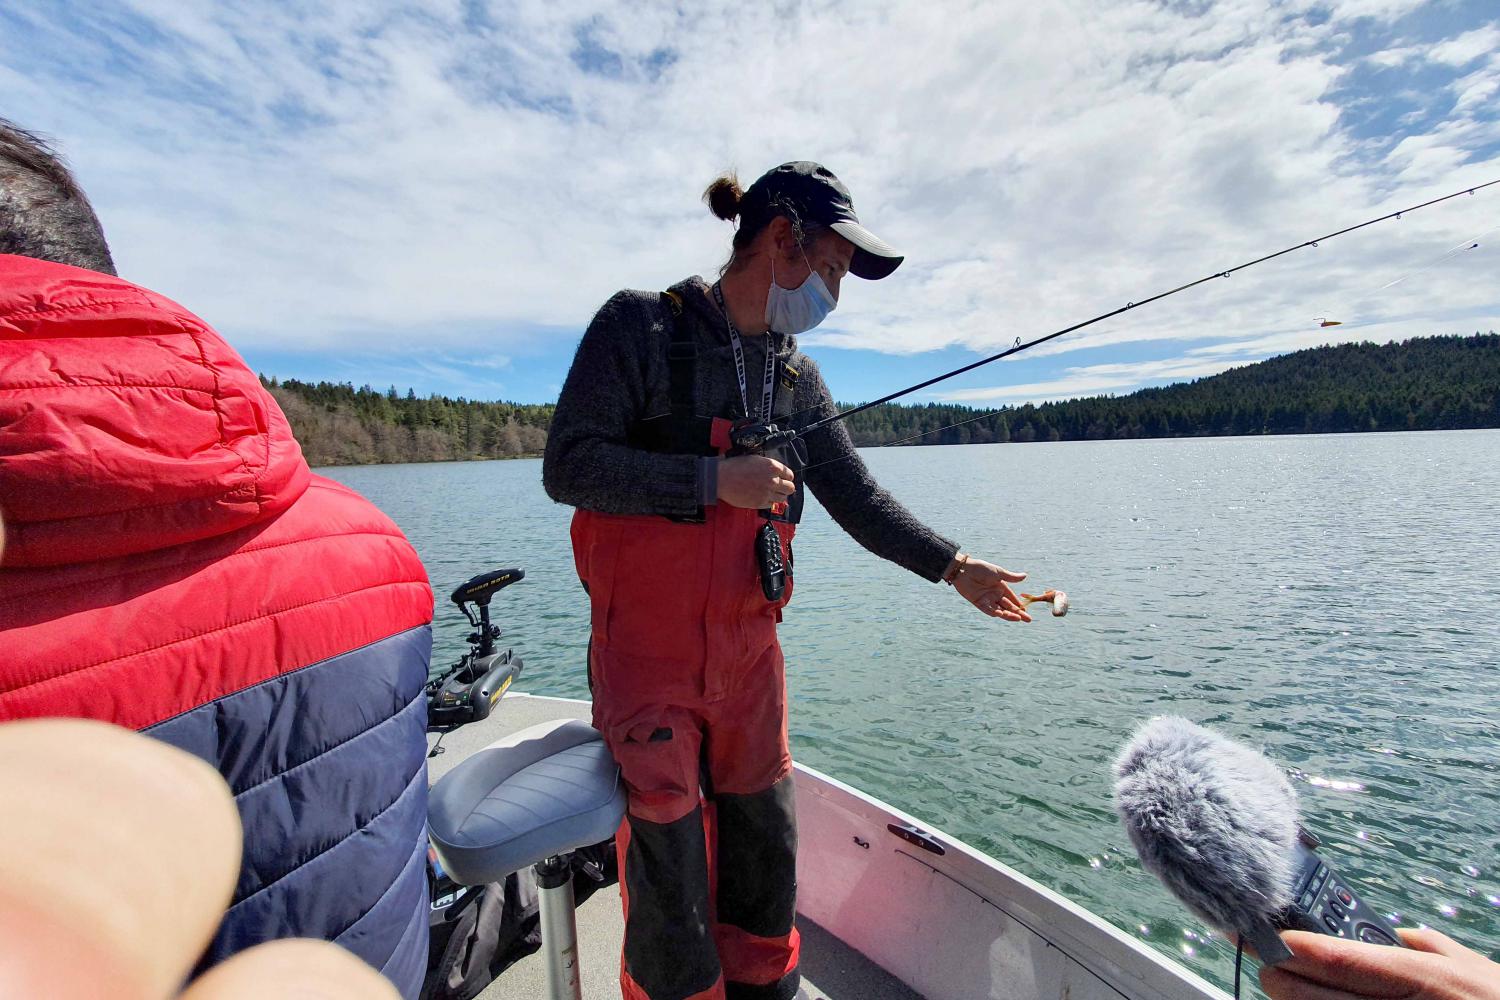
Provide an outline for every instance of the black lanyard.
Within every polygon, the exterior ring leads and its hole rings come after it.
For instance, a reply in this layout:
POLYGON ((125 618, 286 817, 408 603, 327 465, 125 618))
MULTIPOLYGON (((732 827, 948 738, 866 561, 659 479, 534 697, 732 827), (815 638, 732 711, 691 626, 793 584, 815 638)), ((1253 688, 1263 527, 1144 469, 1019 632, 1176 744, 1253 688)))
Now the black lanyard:
MULTIPOLYGON (((716 282, 712 287, 716 303, 725 318, 733 352, 739 389, 745 416, 750 417, 747 392, 746 365, 740 336, 730 317, 722 295, 720 284, 716 282)), ((761 404, 761 421, 769 424, 773 406, 775 371, 775 357, 770 330, 766 335, 766 361, 761 404)))

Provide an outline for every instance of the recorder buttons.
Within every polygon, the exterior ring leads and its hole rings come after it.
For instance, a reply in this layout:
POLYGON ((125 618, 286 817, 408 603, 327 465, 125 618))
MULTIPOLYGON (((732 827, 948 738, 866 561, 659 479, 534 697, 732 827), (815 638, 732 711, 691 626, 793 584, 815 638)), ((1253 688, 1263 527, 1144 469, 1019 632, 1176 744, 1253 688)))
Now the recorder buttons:
POLYGON ((1357 936, 1360 941, 1372 944, 1394 946, 1400 943, 1374 924, 1360 923, 1357 932, 1357 936))

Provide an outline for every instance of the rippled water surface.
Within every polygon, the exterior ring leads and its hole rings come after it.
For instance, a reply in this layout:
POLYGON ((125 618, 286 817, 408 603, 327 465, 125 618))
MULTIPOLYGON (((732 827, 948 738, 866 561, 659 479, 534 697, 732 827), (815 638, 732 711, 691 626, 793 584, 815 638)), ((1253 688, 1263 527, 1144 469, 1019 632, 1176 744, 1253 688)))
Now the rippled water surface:
MULTIPOLYGON (((1076 900, 1223 985, 1232 970, 1232 948, 1193 919, 1138 865, 1110 807, 1109 764, 1136 724, 1157 713, 1178 713, 1260 746, 1293 773, 1307 825, 1324 839, 1324 852, 1402 922, 1431 924, 1494 956, 1500 953, 1500 431, 868 449, 863 455, 883 483, 931 525, 975 553, 1071 593, 1069 617, 1013 626, 983 618, 945 586, 929 584, 861 550, 811 501, 797 541, 797 594, 781 632, 788 662, 793 746, 798 758, 910 811, 1076 900)), ((440 599, 437 659, 454 659, 467 632, 445 595, 474 572, 518 564, 529 574, 493 606, 526 667, 524 690, 585 698, 586 604, 570 563, 568 510, 545 498, 536 461, 323 469, 362 492, 395 518, 423 556, 440 599)))

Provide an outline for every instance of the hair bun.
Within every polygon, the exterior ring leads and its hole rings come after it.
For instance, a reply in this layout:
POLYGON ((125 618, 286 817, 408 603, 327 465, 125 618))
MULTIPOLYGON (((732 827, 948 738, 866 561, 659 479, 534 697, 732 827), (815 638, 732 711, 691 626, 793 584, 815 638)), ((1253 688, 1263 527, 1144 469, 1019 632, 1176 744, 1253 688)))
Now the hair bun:
POLYGON ((726 221, 732 221, 740 214, 740 207, 744 192, 741 188, 735 173, 731 171, 715 179, 704 192, 703 199, 715 216, 726 221))

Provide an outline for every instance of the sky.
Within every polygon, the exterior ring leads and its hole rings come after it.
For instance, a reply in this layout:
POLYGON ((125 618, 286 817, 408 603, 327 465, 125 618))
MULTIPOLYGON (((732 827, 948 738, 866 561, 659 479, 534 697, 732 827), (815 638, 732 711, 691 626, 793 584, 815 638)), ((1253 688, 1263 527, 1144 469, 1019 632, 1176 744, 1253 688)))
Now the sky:
MULTIPOLYGON (((1346 225, 1500 177, 1500 10, 1492 0, 1108 0, 613 4, 589 0, 452 0, 338 3, 10 0, 0 7, 0 115, 54 138, 97 207, 122 275, 176 299, 214 325, 261 373, 528 403, 554 399, 590 316, 618 288, 660 289, 690 274, 715 274, 733 233, 700 202, 704 187, 727 168, 748 182, 783 160, 817 159, 848 184, 862 222, 908 257, 889 280, 845 282, 837 311, 801 341, 840 400, 864 401, 1051 331, 1346 225)), ((1190 379, 1314 344, 1500 330, 1500 185, 1279 259, 1091 327, 910 397, 987 406, 1100 394, 1190 379)))

